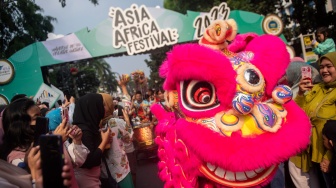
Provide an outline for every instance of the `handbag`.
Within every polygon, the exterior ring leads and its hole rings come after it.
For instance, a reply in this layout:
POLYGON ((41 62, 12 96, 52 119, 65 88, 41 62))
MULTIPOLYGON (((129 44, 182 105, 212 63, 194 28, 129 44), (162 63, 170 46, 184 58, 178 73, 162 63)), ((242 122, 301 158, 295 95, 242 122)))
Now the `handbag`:
POLYGON ((106 158, 104 157, 102 158, 105 165, 108 177, 109 178, 100 178, 101 182, 101 188, 119 188, 118 184, 114 178, 112 176, 107 164, 106 158))

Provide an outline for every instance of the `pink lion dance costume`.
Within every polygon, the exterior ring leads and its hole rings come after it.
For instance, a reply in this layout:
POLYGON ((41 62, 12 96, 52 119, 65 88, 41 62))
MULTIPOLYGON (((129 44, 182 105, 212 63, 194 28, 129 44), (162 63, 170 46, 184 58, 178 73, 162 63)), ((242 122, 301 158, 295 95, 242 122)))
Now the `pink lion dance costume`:
MULTIPOLYGON (((225 48, 208 47, 219 43, 211 42, 205 45, 193 44, 185 44, 174 47, 160 69, 160 75, 165 78, 164 87, 166 91, 166 108, 158 104, 152 106, 152 111, 159 121, 156 130, 156 142, 159 147, 158 151, 159 161, 159 176, 165 183, 165 187, 183 187, 187 188, 196 187, 212 188, 225 187, 261 187, 267 185, 272 179, 280 163, 304 149, 309 144, 310 126, 309 119, 292 99, 292 93, 289 87, 281 85, 277 86, 277 82, 284 74, 290 60, 285 44, 277 36, 265 35, 260 36, 251 33, 237 36, 229 46, 220 44, 225 48)), ((230 27, 222 28, 219 23, 215 29, 218 36, 223 32, 227 32, 230 27)))

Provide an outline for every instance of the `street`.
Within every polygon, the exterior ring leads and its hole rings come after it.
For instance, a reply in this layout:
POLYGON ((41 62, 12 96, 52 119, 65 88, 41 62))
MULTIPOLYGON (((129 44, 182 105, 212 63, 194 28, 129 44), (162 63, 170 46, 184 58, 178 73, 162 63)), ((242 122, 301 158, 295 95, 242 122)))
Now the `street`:
POLYGON ((158 159, 157 157, 153 158, 144 158, 144 156, 140 156, 139 154, 140 159, 139 157, 140 160, 138 160, 137 173, 136 188, 162 188, 163 186, 163 182, 159 179, 158 174, 158 166, 157 168, 158 159))

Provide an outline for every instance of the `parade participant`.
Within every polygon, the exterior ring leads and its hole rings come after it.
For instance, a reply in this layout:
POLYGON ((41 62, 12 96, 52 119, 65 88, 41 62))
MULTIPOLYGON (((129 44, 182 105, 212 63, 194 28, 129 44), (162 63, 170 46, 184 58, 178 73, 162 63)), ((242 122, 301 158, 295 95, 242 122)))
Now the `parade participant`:
POLYGON ((75 174, 79 187, 83 188, 100 187, 100 168, 101 162, 105 148, 111 141, 112 137, 110 129, 104 132, 99 130, 100 121, 104 118, 105 110, 105 105, 102 96, 99 94, 90 93, 92 94, 87 94, 80 98, 76 103, 73 119, 73 124, 77 125, 83 132, 82 139, 83 144, 88 148, 90 152, 87 157, 83 165, 79 168, 75 169, 75 174))
MULTIPOLYGON (((336 99, 336 71, 335 67, 336 63, 336 52, 330 52, 320 58, 318 62, 320 69, 319 71, 322 78, 322 82, 312 86, 311 80, 305 78, 300 81, 298 94, 295 101, 306 113, 309 116, 312 126, 311 144, 308 149, 290 159, 289 166, 290 174, 295 185, 299 187, 311 186, 312 187, 319 187, 318 173, 321 173, 320 168, 323 166, 328 168, 332 155, 331 151, 326 150, 323 145, 322 130, 326 121, 335 119, 336 115, 335 103, 336 99)), ((325 181, 327 187, 330 187, 330 181, 327 173, 323 173, 325 181)), ((325 170, 322 172, 326 172, 329 170, 325 170)))
POLYGON ((156 93, 152 90, 154 89, 148 89, 146 93, 149 97, 148 102, 149 100, 149 105, 151 106, 154 102, 155 104, 155 98, 154 93, 156 93))
POLYGON ((165 100, 164 95, 165 92, 163 88, 161 87, 157 89, 156 92, 156 101, 154 102, 160 102, 164 104, 165 100))
POLYGON ((148 113, 149 115, 149 104, 147 101, 143 100, 143 97, 141 91, 137 91, 132 99, 132 102, 131 113, 133 113, 133 117, 134 119, 138 119, 138 124, 142 122, 148 122, 149 120, 148 113))
MULTIPOLYGON (((151 109, 159 122, 156 128, 156 142, 159 147, 158 151, 159 161, 159 176, 165 183, 165 187, 262 187, 268 185, 277 170, 279 164, 308 146, 310 131, 310 121, 302 109, 291 99, 291 92, 288 86, 277 85, 278 80, 283 76, 290 61, 285 43, 278 37, 270 35, 245 34, 232 41, 234 52, 220 47, 212 47, 217 44, 202 41, 201 45, 195 44, 185 44, 176 46, 168 54, 167 58, 160 68, 160 76, 165 79, 163 87, 167 93, 167 99, 166 103, 170 111, 165 110, 161 105, 153 105, 151 109)), ((224 20, 217 20, 208 27, 205 32, 209 34, 223 37, 218 41, 224 41, 226 37, 237 31, 224 20)))

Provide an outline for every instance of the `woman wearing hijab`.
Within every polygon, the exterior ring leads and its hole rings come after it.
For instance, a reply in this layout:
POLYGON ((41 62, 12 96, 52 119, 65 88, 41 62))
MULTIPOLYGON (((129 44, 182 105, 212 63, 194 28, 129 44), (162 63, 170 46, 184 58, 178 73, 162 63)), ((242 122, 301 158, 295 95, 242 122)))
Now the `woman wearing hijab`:
POLYGON ((289 165, 289 169, 291 177, 296 187, 319 187, 319 184, 323 185, 325 182, 326 187, 332 187, 329 174, 327 173, 329 170, 329 166, 332 156, 332 152, 323 146, 322 130, 327 120, 336 120, 336 108, 335 104, 336 98, 336 52, 330 52, 321 57, 318 62, 320 68, 319 71, 322 78, 322 82, 318 84, 312 85, 311 80, 304 78, 300 80, 298 94, 295 99, 295 101, 306 113, 310 118, 312 126, 311 145, 304 151, 302 153, 290 158, 289 165), (320 184, 317 176, 322 171, 324 181, 320 180, 320 184))
POLYGON ((91 94, 87 94, 79 99, 76 103, 76 105, 73 117, 73 124, 77 125, 82 131, 82 143, 88 148, 90 152, 87 157, 83 165, 79 168, 75 169, 75 174, 79 187, 83 188, 100 187, 100 167, 104 149, 109 143, 111 139, 111 132, 109 129, 105 132, 101 131, 99 126, 101 121, 104 117, 105 112, 103 99, 102 95, 93 93, 91 94))
MULTIPOLYGON (((132 177, 130 170, 129 162, 125 150, 125 144, 129 144, 132 142, 131 138, 133 135, 133 131, 131 127, 129 118, 125 110, 122 110, 125 121, 123 119, 115 118, 113 116, 114 108, 113 99, 111 95, 103 93, 101 93, 103 99, 106 106, 105 111, 105 117, 102 122, 102 126, 106 125, 111 130, 113 137, 112 143, 110 147, 106 152, 106 163, 111 175, 116 181, 120 188, 134 188, 132 177)), ((101 169, 102 171, 102 178, 107 178, 108 176, 105 164, 103 164, 101 169)))

